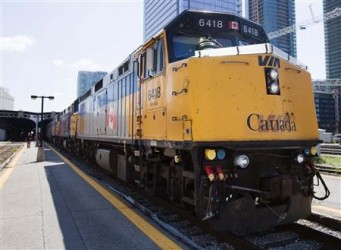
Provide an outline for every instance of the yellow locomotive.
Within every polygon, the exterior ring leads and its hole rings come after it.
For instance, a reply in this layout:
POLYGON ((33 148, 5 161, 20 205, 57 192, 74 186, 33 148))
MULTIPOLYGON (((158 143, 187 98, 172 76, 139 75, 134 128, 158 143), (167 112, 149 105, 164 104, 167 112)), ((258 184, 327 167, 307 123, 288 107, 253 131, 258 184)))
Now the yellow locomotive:
POLYGON ((81 155, 85 155, 122 180, 133 183, 151 193, 162 197, 187 209, 193 210, 199 217, 208 221, 214 230, 228 230, 244 233, 294 221, 310 215, 313 192, 313 177, 316 172, 312 159, 316 153, 315 145, 319 142, 316 116, 313 98, 311 78, 305 67, 292 57, 270 44, 262 27, 250 21, 231 14, 186 11, 177 17, 161 31, 130 55, 121 65, 111 72, 80 98, 68 110, 71 135, 63 138, 63 146, 81 155))

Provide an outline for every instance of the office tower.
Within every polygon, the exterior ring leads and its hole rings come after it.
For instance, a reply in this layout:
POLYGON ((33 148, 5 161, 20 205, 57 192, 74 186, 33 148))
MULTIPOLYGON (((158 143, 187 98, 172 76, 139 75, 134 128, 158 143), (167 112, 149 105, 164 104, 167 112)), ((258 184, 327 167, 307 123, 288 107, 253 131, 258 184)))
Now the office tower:
MULTIPOLYGON (((324 22, 325 38, 325 43, 326 65, 326 74, 328 79, 341 79, 341 16, 340 16, 324 22)), ((338 7, 341 7, 341 0, 324 0, 323 3, 324 14, 333 10, 338 7)))
POLYGON ((226 12, 242 15, 242 7, 241 0, 209 0, 211 1, 203 0, 167 0, 163 1, 153 0, 144 0, 144 40, 146 41, 154 35, 169 23, 173 19, 185 10, 189 9, 192 10, 202 10, 218 12, 226 12))
POLYGON ((77 85, 77 97, 79 97, 85 93, 86 92, 100 80, 108 73, 99 71, 95 72, 87 71, 80 71, 78 72, 77 85))
MULTIPOLYGON (((246 4, 248 8, 247 12, 249 16, 247 17, 251 20, 262 25, 266 32, 269 33, 293 25, 295 22, 295 1, 293 0, 282 1, 272 0, 246 0, 246 4)), ((296 34, 293 32, 287 35, 279 37, 270 41, 272 44, 294 57, 298 56, 297 55, 296 48, 296 34)))
POLYGON ((324 129, 328 132, 331 132, 336 134, 341 132, 341 87, 338 85, 341 84, 341 80, 313 80, 315 105, 319 128, 324 129))
MULTIPOLYGON (((328 120, 330 125, 326 127, 327 131, 337 133, 341 132, 341 86, 340 88, 341 81, 336 79, 341 79, 341 16, 339 16, 324 22, 325 40, 326 69, 327 83, 335 83, 335 86, 323 89, 323 94, 324 98, 320 97, 322 94, 315 94, 315 101, 317 96, 319 99, 319 105, 321 102, 325 105, 330 104, 330 109, 328 110, 329 107, 324 108, 324 110, 318 110, 318 107, 316 107, 317 111, 317 115, 320 111, 320 116, 324 116, 326 121, 328 120), (334 108, 332 104, 332 103, 334 103, 334 108)), ((323 0, 323 6, 324 14, 328 13, 338 7, 341 8, 341 0, 323 0)), ((324 126, 328 125, 327 121, 324 126)))
POLYGON ((318 123, 318 127, 322 129, 324 129, 328 132, 334 132, 335 130, 335 105, 334 103, 335 101, 332 94, 327 92, 319 91, 315 91, 314 94, 315 104, 318 123))

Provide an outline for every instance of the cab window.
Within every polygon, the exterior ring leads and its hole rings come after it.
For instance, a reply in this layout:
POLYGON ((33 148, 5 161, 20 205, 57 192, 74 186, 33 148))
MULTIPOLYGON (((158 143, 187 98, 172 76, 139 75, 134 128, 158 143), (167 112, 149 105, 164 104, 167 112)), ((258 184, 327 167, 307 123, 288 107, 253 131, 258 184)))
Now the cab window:
POLYGON ((148 48, 144 54, 144 78, 146 79, 154 76, 159 74, 163 70, 164 64, 164 49, 162 40, 158 40, 154 45, 149 48, 148 48))

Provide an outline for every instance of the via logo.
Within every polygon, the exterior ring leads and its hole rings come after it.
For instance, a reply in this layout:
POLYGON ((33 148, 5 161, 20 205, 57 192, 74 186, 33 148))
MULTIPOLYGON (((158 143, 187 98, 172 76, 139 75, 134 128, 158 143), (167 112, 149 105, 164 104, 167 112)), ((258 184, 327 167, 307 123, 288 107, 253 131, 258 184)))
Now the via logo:
POLYGON ((264 56, 258 56, 258 60, 259 66, 264 66, 280 68, 280 62, 279 58, 278 58, 271 56, 268 55, 264 56))

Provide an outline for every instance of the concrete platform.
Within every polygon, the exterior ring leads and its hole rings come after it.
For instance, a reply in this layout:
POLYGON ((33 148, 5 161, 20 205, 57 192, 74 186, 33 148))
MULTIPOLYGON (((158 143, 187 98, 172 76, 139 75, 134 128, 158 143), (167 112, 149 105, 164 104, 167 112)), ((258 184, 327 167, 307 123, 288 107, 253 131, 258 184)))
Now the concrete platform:
MULTIPOLYGON (((0 188, 0 215, 1 219, 0 236, 0 249, 158 249, 161 245, 155 242, 152 237, 135 225, 121 213, 122 209, 129 210, 141 216, 141 220, 148 220, 135 209, 128 205, 121 209, 116 208, 82 178, 77 174, 59 157, 52 150, 45 148, 45 162, 36 162, 37 156, 37 148, 32 146, 28 148, 23 148, 19 155, 12 160, 10 164, 5 167, 1 173, 0 188)), ((176 242, 154 225, 151 225, 164 237, 169 240, 167 247, 171 249, 182 248, 181 244, 176 242)))
MULTIPOLYGON (((323 174, 322 176, 327 186, 330 191, 330 196, 326 199, 321 201, 316 199, 313 199, 312 210, 312 212, 333 218, 335 218, 341 221, 341 178, 340 176, 336 176, 328 175, 323 174)), ((323 189, 322 184, 319 185, 314 187, 315 195, 318 197, 323 197, 325 194, 324 187, 323 189)), ((315 183, 316 185, 316 180, 315 183)))

